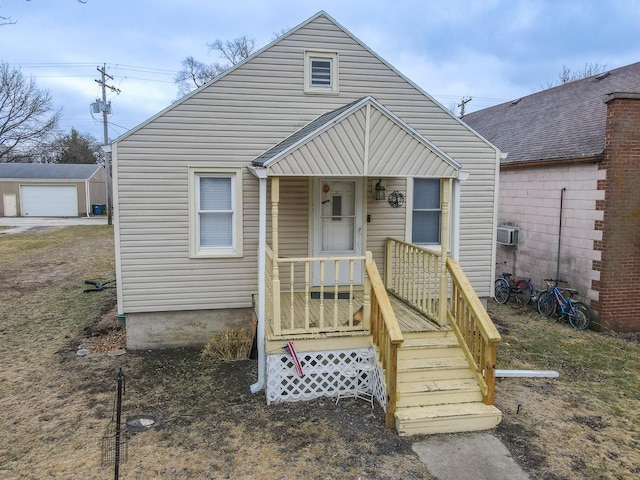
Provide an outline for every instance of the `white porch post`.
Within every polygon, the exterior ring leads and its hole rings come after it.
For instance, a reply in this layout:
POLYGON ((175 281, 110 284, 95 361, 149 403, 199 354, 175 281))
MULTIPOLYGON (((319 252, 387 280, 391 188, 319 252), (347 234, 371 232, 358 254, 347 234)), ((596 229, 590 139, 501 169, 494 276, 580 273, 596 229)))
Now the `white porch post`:
POLYGON ((442 217, 441 222, 442 226, 441 231, 441 256, 440 279, 439 312, 438 323, 442 325, 446 324, 447 320, 448 281, 446 264, 447 260, 447 254, 449 246, 449 208, 451 189, 451 179, 443 179, 442 186, 442 217))
POLYGON ((251 385, 250 389, 252 393, 256 393, 264 388, 266 367, 265 344, 266 300, 266 290, 265 286, 266 276, 266 213, 267 191, 267 179, 265 170, 255 170, 251 172, 259 178, 259 228, 258 261, 258 322, 256 335, 256 339, 258 355, 258 377, 257 382, 251 385))
POLYGON ((277 336, 281 334, 281 306, 279 269, 277 261, 279 257, 279 240, 278 233, 279 213, 278 209, 279 203, 279 177, 271 177, 271 204, 272 226, 272 240, 273 262, 273 275, 272 279, 273 299, 273 322, 274 334, 277 336))

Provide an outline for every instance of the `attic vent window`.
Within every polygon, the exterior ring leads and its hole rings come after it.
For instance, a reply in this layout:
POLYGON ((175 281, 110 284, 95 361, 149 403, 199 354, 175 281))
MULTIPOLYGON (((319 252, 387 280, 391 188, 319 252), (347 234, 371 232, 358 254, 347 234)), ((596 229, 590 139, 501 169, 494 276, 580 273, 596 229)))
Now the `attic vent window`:
POLYGON ((603 79, 610 75, 610 72, 608 71, 606 72, 604 72, 596 76, 595 79, 596 80, 598 81, 603 79))
POLYGON ((331 88, 331 71, 332 61, 331 59, 311 58, 311 87, 324 88, 331 88))
POLYGON ((334 94, 338 93, 338 54, 334 52, 329 52, 305 51, 304 80, 305 84, 304 89, 305 93, 326 94, 334 94))
POLYGON ((522 101, 522 98, 518 98, 520 99, 513 100, 511 103, 512 105, 516 105, 522 101))

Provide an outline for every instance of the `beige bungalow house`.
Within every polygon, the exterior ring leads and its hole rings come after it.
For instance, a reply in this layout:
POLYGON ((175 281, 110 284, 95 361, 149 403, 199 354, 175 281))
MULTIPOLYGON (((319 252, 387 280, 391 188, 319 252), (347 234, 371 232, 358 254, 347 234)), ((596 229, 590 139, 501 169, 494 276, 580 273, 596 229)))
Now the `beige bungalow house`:
POLYGON ((496 190, 500 152, 325 13, 321 11, 231 69, 116 140, 113 145, 115 224, 119 314, 125 317, 128 349, 143 349, 202 344, 216 331, 257 324, 258 380, 250 388, 255 392, 265 389, 267 402, 295 401, 319 397, 355 396, 379 403, 386 413, 386 424, 404 434, 476 430, 494 427, 502 416, 493 404, 497 333, 481 302, 492 295, 495 256, 496 190))

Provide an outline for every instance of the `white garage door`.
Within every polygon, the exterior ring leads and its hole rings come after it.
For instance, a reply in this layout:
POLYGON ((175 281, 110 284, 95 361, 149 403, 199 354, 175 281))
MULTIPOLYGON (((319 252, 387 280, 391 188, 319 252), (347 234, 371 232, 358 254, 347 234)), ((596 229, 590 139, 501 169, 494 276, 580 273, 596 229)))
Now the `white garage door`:
POLYGON ((75 185, 23 185, 20 187, 21 197, 21 212, 22 216, 37 216, 41 217, 70 216, 78 216, 78 204, 77 189, 75 185))

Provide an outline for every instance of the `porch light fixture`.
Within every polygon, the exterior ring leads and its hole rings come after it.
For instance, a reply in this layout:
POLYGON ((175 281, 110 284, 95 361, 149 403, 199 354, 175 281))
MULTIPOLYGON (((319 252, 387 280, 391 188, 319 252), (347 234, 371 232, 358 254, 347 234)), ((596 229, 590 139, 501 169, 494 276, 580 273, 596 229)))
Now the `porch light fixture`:
POLYGON ((375 185, 375 199, 378 200, 385 200, 385 193, 386 187, 385 189, 385 184, 380 178, 379 180, 375 185))

